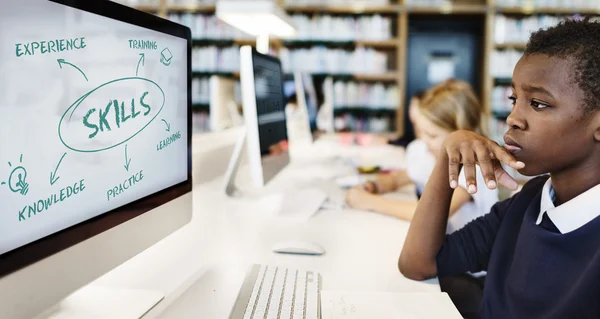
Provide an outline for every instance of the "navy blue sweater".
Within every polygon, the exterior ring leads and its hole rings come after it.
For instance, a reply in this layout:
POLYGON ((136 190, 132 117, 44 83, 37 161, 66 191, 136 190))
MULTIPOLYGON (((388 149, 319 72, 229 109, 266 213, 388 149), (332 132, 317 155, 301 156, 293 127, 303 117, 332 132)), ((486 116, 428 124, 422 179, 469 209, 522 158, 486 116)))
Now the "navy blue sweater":
POLYGON ((473 221, 460 230, 446 237, 445 241, 437 256, 438 276, 456 275, 467 272, 487 271, 485 282, 483 301, 480 318, 491 318, 600 318, 600 217, 594 219, 580 228, 566 234, 556 233, 535 223, 539 213, 542 188, 548 176, 534 178, 524 186, 522 191, 514 196, 493 206, 490 213, 473 221))

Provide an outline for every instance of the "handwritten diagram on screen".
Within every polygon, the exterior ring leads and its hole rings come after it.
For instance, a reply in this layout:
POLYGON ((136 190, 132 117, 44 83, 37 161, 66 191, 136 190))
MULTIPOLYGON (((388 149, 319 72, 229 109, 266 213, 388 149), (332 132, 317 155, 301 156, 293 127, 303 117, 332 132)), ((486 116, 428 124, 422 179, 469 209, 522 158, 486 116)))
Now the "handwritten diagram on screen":
POLYGON ((184 181, 187 177, 187 41, 183 39, 42 0, 7 0, 0 15, 0 111, 0 254, 4 253, 184 181))

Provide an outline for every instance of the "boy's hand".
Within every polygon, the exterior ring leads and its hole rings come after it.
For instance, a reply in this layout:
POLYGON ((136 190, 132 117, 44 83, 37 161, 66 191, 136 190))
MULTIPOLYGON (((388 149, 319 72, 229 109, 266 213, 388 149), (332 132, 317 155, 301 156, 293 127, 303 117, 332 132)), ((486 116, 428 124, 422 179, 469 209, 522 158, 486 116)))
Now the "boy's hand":
POLYGON ((497 186, 497 182, 512 190, 518 189, 518 184, 502 167, 500 161, 516 169, 522 169, 525 165, 523 162, 517 161, 512 154, 494 142, 473 132, 461 130, 451 133, 445 140, 440 155, 448 159, 450 187, 457 188, 460 168, 463 164, 465 177, 468 187, 468 192, 472 194, 477 191, 476 175, 476 169, 475 165, 479 165, 488 188, 494 190, 497 186))

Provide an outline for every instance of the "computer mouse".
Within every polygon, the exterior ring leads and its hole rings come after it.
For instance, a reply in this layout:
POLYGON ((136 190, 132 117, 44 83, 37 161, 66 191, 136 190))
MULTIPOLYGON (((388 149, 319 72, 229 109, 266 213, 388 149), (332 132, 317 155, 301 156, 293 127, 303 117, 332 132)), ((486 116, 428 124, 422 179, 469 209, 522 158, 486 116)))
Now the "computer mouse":
POLYGON ((321 245, 314 243, 306 241, 288 241, 275 244, 272 248, 273 252, 280 253, 290 254, 313 255, 321 255, 325 253, 325 249, 321 245))

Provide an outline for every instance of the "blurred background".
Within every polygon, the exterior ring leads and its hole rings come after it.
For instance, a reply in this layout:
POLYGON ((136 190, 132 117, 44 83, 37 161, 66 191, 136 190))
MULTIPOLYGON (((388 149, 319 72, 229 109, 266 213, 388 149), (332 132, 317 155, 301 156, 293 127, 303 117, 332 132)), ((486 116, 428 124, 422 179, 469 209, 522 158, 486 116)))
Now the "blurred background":
MULTIPOLYGON (((296 99, 293 72, 299 72, 310 77, 304 84, 312 126, 316 129, 315 119, 318 109, 328 102, 333 108, 332 125, 335 131, 365 132, 412 138, 413 131, 407 115, 407 105, 414 94, 450 77, 462 79, 470 83, 476 90, 479 97, 491 110, 490 119, 491 138, 501 143, 506 127, 505 120, 512 107, 509 100, 512 71, 526 46, 530 32, 557 24, 564 18, 600 17, 600 3, 596 0, 314 0, 275 0, 291 17, 297 32, 293 38, 281 39, 270 38, 270 52, 281 59, 286 76, 286 97, 291 100, 296 99)), ((246 44, 255 46, 255 38, 224 23, 215 16, 216 0, 120 0, 119 2, 191 27, 193 37, 193 81, 194 131, 199 132, 223 129, 218 125, 211 125, 211 94, 223 94, 223 86, 227 87, 229 98, 241 111, 241 97, 239 81, 239 47, 246 44)))

